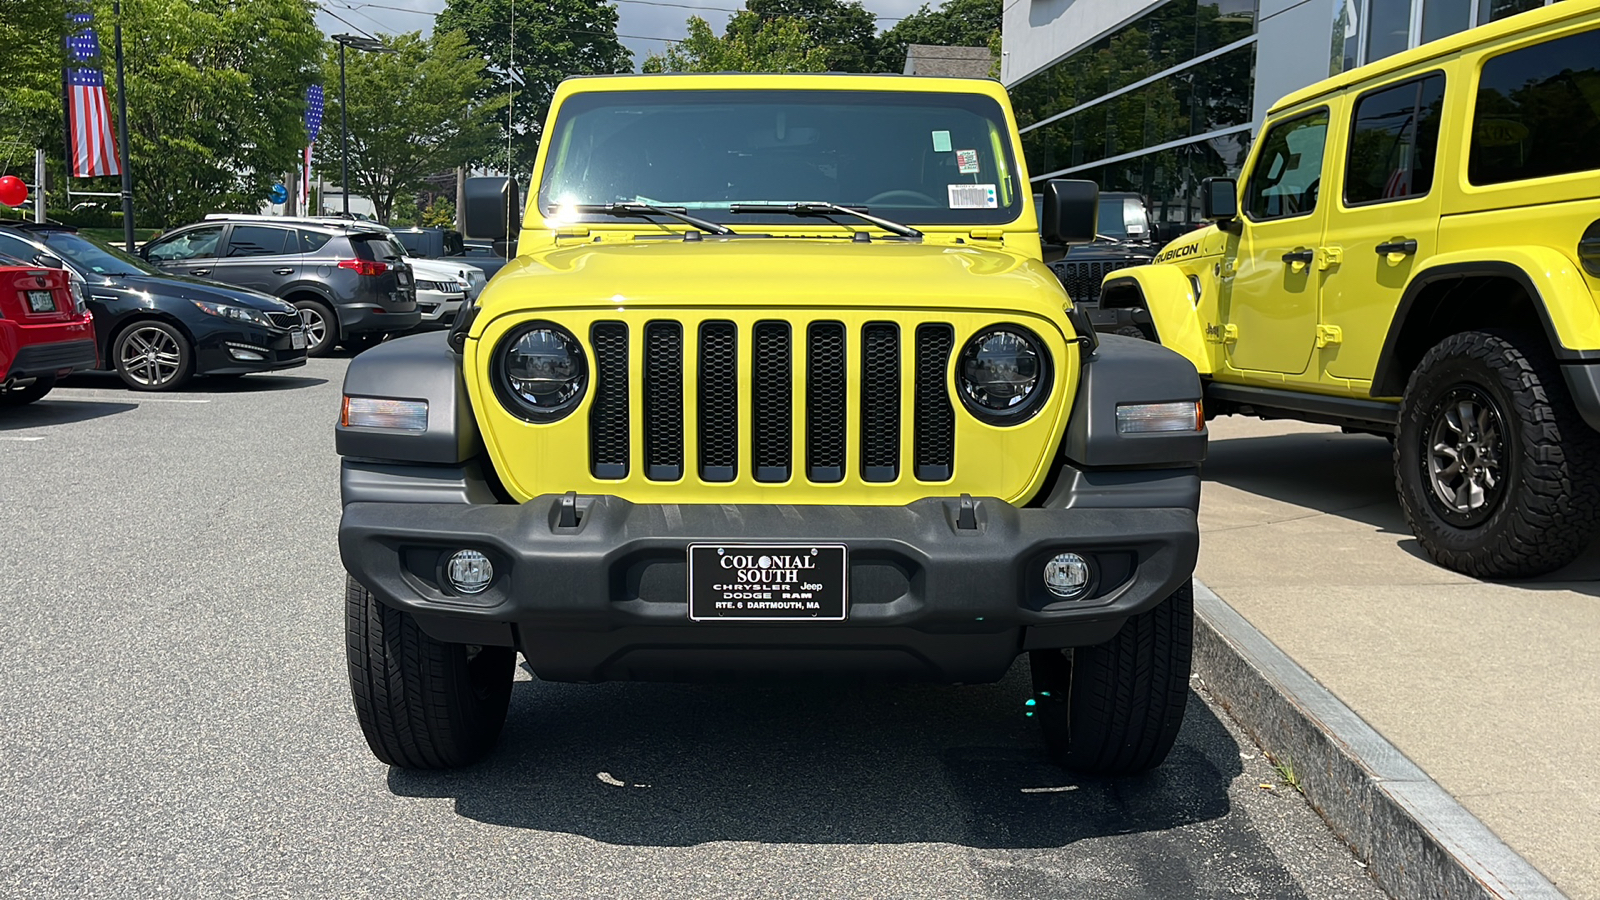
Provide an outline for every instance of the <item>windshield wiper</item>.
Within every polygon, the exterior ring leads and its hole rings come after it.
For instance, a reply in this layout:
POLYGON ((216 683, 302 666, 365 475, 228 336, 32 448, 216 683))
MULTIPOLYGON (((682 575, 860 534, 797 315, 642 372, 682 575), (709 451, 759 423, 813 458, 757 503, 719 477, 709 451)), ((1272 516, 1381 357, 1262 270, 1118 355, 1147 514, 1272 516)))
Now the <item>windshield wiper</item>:
POLYGON ((724 225, 689 215, 686 207, 657 206, 652 204, 619 202, 607 204, 578 204, 573 207, 576 212, 583 214, 602 214, 620 217, 658 215, 674 218, 703 231, 720 235, 733 235, 737 233, 724 225))
POLYGON ((876 225, 885 230, 904 237, 913 238, 922 237, 922 232, 910 226, 868 214, 868 207, 849 207, 822 201, 780 204, 741 203, 730 205, 729 212, 735 214, 756 214, 780 212, 800 216, 825 216, 833 214, 851 215, 876 225))

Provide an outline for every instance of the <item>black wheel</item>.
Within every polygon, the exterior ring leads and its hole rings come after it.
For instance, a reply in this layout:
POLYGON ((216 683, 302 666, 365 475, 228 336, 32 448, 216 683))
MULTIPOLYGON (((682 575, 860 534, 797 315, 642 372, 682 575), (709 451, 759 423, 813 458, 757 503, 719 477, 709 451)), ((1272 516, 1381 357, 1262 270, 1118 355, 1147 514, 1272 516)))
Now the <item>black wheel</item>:
POLYGON ((383 342, 387 335, 383 332, 364 332, 346 337, 341 342, 344 347, 354 353, 359 353, 372 348, 383 342))
POLYGON ((1394 457, 1397 489, 1406 519, 1424 550, 1440 565, 1479 578, 1528 577, 1554 571, 1573 561, 1594 538, 1600 507, 1600 437, 1584 423, 1572 403, 1555 362, 1537 345, 1520 346, 1512 337, 1490 332, 1468 332, 1448 337, 1432 348, 1413 373, 1403 396, 1394 457))
POLYGON ((1113 332, 1114 334, 1142 340, 1150 341, 1150 337, 1144 330, 1137 325, 1130 324, 1118 326, 1113 332))
POLYGON ((15 407, 32 403, 42 398, 52 390, 56 383, 56 379, 52 376, 39 376, 33 382, 25 386, 8 388, 0 387, 0 407, 15 407))
POLYGON ((186 337, 173 326, 160 321, 145 320, 134 323, 121 332, 113 344, 112 359, 116 372, 129 387, 138 391, 173 391, 185 384, 193 374, 193 352, 186 337))
POLYGON ((330 353, 338 342, 339 334, 337 319, 332 309, 326 304, 318 300, 300 299, 292 302, 299 311, 307 333, 307 356, 312 357, 322 357, 330 353))
POLYGON ((1053 761, 1069 769, 1093 775, 1128 775, 1155 768, 1167 757, 1180 730, 1187 701, 1192 645, 1193 603, 1192 586, 1186 585, 1152 610, 1129 619, 1111 641, 1100 645, 1064 650, 1031 651, 1030 660, 1035 696, 1034 710, 1053 761))
POLYGON ((353 578, 347 578, 347 658, 353 701, 361 727, 371 751, 386 764, 411 769, 439 769, 469 765, 485 756, 496 742, 505 720, 514 676, 515 650, 508 648, 439 643, 422 631, 409 613, 387 607, 353 578))

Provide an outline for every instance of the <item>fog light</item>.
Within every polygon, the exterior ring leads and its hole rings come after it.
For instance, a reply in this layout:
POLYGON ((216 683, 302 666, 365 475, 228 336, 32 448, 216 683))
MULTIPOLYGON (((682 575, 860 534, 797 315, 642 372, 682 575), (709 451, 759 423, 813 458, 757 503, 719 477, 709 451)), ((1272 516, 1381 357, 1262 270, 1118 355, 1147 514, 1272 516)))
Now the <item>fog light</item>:
POLYGON ((472 550, 459 550, 450 557, 446 571, 447 577, 454 589, 460 593, 469 595, 481 593, 490 585, 494 576, 493 566, 487 557, 480 552, 472 550))
POLYGON ((1053 595, 1066 599, 1075 599, 1087 592, 1090 583, 1091 573, 1089 562, 1079 555, 1071 552, 1058 554, 1049 561, 1044 570, 1044 580, 1047 588, 1053 595))

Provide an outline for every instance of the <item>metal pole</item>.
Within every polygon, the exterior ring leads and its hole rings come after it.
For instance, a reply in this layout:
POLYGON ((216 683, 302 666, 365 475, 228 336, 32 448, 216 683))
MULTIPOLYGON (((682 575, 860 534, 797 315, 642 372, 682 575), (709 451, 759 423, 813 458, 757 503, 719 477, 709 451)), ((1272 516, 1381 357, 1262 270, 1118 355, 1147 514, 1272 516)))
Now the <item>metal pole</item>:
POLYGON ((35 223, 44 223, 46 219, 46 194, 45 190, 46 168, 46 157, 43 149, 35 149, 35 168, 34 219, 35 223))
POLYGON ((341 41, 339 52, 340 80, 341 136, 341 161, 342 165, 341 190, 344 215, 349 216, 348 181, 348 122, 346 96, 345 55, 345 46, 341 41))
POLYGON ((125 250, 132 254, 135 250, 135 236, 131 172, 130 168, 127 123, 127 105, 124 75, 124 63, 120 9, 120 0, 114 0, 115 32, 114 36, 120 141, 119 158, 121 173, 121 195, 124 224, 125 250))

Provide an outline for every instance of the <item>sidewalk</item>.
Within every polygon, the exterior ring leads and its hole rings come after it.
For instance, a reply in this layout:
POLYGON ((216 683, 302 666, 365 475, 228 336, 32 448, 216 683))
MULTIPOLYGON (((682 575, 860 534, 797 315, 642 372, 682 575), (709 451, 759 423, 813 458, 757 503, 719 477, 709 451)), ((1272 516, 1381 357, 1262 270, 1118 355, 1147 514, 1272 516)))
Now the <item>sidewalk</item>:
POLYGON ((1591 769, 1600 761, 1600 550, 1555 576, 1516 585, 1484 583, 1440 568, 1423 558, 1398 509, 1387 441, 1312 425, 1224 417, 1214 421, 1201 510, 1202 550, 1197 576, 1575 900, 1600 900, 1600 781, 1591 769))

